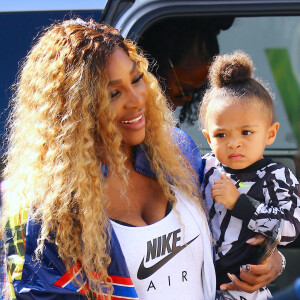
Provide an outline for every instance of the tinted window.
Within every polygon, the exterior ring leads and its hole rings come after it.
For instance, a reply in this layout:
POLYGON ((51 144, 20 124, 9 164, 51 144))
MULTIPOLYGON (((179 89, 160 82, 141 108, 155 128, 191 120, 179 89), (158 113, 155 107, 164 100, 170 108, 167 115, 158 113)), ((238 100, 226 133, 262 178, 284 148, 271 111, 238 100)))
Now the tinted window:
MULTIPOLYGON (((235 18, 233 25, 227 30, 221 31, 218 37, 219 45, 221 54, 230 53, 237 49, 243 50, 251 56, 254 62, 255 68, 255 76, 268 83, 270 88, 276 99, 276 113, 277 119, 280 123, 280 129, 276 141, 270 148, 274 150, 289 150, 296 149, 299 142, 300 91, 300 17, 259 17, 235 18)), ((209 149, 208 145, 198 129, 198 123, 191 127, 183 123, 183 128, 189 132, 202 149, 209 149)))

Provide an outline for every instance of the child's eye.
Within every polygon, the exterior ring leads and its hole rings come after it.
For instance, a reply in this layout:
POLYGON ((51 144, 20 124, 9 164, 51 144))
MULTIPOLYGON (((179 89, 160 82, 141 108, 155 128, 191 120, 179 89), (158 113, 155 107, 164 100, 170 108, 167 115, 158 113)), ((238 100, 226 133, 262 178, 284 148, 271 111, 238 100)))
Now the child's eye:
POLYGON ((140 74, 136 77, 134 78, 132 82, 133 84, 139 82, 140 80, 141 79, 142 79, 144 74, 142 73, 140 74))
POLYGON ((242 135, 248 135, 252 134, 252 131, 248 130, 243 130, 242 133, 242 135))
POLYGON ((112 92, 111 93, 110 95, 112 99, 118 96, 120 93, 118 90, 116 90, 112 92))
POLYGON ((226 137, 226 134, 224 133, 219 133, 215 135, 215 137, 220 138, 226 137))

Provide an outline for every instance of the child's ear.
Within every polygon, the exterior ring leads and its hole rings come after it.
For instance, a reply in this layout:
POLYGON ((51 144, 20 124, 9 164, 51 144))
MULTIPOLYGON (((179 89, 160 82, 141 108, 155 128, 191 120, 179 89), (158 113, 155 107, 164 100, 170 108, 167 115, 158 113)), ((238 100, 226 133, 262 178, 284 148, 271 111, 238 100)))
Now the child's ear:
POLYGON ((271 145, 275 141, 278 129, 279 129, 279 124, 280 126, 279 122, 274 122, 269 128, 268 130, 267 137, 266 145, 271 145))
POLYGON ((205 137, 206 138, 208 143, 210 144, 211 142, 209 134, 207 130, 205 129, 203 129, 202 132, 205 137))

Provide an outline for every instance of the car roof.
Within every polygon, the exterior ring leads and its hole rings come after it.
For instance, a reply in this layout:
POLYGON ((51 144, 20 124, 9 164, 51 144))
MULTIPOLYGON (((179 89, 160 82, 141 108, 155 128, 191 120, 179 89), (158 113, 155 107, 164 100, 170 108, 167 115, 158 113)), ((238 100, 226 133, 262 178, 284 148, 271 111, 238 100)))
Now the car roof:
POLYGON ((201 0, 195 1, 177 0, 109 0, 105 8, 102 16, 102 20, 120 29, 123 36, 135 39, 149 27, 155 23, 165 18, 174 17, 181 17, 195 15, 231 15, 240 16, 245 15, 249 16, 266 15, 300 15, 300 0, 211 0, 207 1, 201 0))

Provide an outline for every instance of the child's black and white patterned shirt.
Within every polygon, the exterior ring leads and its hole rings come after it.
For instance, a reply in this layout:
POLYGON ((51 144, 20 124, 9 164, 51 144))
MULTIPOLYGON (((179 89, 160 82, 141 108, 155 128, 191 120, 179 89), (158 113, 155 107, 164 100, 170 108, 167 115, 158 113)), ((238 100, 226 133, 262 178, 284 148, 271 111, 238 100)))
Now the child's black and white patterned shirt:
POLYGON ((300 211, 299 184, 296 178, 288 168, 281 164, 273 162, 270 158, 265 158, 242 170, 234 170, 221 164, 212 153, 208 153, 203 157, 204 167, 204 177, 202 187, 205 203, 208 211, 214 239, 216 243, 216 264, 217 280, 218 284, 222 283, 229 282, 227 272, 237 274, 241 265, 251 263, 251 257, 253 257, 256 250, 255 246, 248 245, 246 241, 257 233, 262 233, 268 236, 276 224, 282 219, 284 220, 281 243, 281 246, 293 241, 298 236, 300 229, 300 211), (236 203, 232 211, 226 209, 223 204, 214 202, 211 196, 211 188, 216 179, 220 179, 221 173, 225 173, 228 178, 233 182, 241 194, 236 203))

